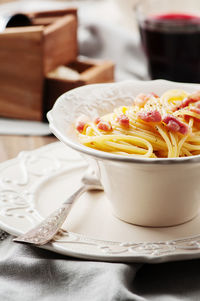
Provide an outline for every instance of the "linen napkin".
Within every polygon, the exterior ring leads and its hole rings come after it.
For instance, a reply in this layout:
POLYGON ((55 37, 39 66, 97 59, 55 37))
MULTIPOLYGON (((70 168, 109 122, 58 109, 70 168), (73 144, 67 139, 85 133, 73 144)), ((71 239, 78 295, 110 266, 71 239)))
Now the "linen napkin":
POLYGON ((125 263, 114 263, 82 260, 64 256, 28 245, 14 244, 10 237, 0 243, 0 300, 11 301, 82 301, 177 301, 196 301, 200 300, 200 275, 199 271, 200 267, 200 260, 195 260, 155 264, 125 263))

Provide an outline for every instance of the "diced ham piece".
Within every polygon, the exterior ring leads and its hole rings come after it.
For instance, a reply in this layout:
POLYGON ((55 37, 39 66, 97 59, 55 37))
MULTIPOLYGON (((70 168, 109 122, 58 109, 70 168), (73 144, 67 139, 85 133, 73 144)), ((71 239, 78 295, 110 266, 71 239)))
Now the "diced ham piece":
POLYGON ((140 107, 144 107, 144 106, 147 102, 152 96, 156 98, 160 98, 159 97, 156 93, 152 92, 147 94, 141 93, 136 96, 136 97, 134 101, 134 104, 139 106, 140 107))
POLYGON ((86 123, 80 121, 77 125, 76 128, 77 131, 81 133, 83 132, 84 128, 84 127, 86 123))
POLYGON ((190 95, 189 97, 197 100, 198 102, 200 99, 200 90, 199 90, 195 92, 190 95))
POLYGON ((192 98, 188 98, 184 99, 178 107, 177 109, 181 109, 187 107, 189 104, 197 102, 197 100, 192 98))
POLYGON ((190 95, 182 101, 180 105, 176 108, 178 110, 186 107, 190 105, 189 104, 198 102, 199 100, 200 102, 200 91, 198 91, 190 95))
POLYGON ((178 132, 182 134, 187 134, 189 129, 187 125, 179 120, 175 117, 171 115, 168 115, 164 117, 162 121, 165 123, 168 129, 174 132, 178 132))
POLYGON ((155 97, 155 98, 159 98, 159 97, 156 93, 152 92, 151 91, 151 95, 155 97))
POLYGON ((94 122, 96 124, 98 124, 101 120, 101 118, 99 117, 97 117, 94 122))
POLYGON ((138 114, 138 118, 139 118, 144 121, 147 122, 157 122, 157 123, 161 122, 162 118, 162 117, 159 111, 156 110, 152 111, 148 111, 142 110, 144 111, 140 111, 138 114))
POLYGON ((120 125, 126 128, 129 128, 129 118, 124 114, 122 114, 117 117, 117 123, 118 121, 120 125))
POLYGON ((98 129, 105 131, 111 131, 112 130, 112 126, 110 122, 109 121, 105 121, 101 120, 98 124, 98 126, 97 124, 98 129))
POLYGON ((85 125, 89 122, 89 118, 85 115, 81 115, 81 116, 77 118, 75 125, 77 131, 81 133, 83 132, 85 125))
POLYGON ((189 109, 191 110, 190 111, 195 113, 200 114, 200 108, 198 107, 193 107, 189 109))
POLYGON ((134 101, 134 104, 139 106, 140 107, 144 107, 144 106, 148 100, 149 100, 151 96, 150 94, 145 94, 141 93, 137 95, 134 101))

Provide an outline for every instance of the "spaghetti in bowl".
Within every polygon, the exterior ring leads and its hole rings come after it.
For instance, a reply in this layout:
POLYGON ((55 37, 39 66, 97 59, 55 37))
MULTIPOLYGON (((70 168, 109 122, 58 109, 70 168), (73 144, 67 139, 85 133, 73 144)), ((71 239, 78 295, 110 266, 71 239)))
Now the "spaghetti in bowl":
MULTIPOLYGON (((48 114, 50 129, 62 142, 95 160, 99 169, 102 183, 113 212, 119 218, 127 222, 145 226, 168 226, 180 224, 193 218, 198 213, 200 190, 199 184, 200 170, 200 157, 197 153, 198 149, 194 149, 197 144, 197 140, 188 142, 188 138, 191 134, 191 127, 197 134, 196 119, 192 122, 191 115, 186 114, 181 117, 175 114, 176 110, 167 108, 167 102, 170 107, 177 106, 187 97, 200 89, 199 85, 177 83, 161 80, 152 81, 127 81, 119 83, 90 85, 75 89, 62 95, 56 102, 53 108, 48 114), (118 145, 119 124, 123 130, 122 135, 128 137, 127 132, 136 131, 134 121, 140 124, 142 134, 135 135, 134 140, 131 144, 136 151, 135 154, 123 152, 129 147, 127 139, 122 143, 123 151, 118 149, 114 151, 110 150, 110 145, 118 145), (77 133, 77 125, 75 121, 83 114, 88 116, 90 123, 94 121, 97 128, 101 135, 93 135, 94 129, 89 128, 86 122, 82 128, 82 132, 77 133), (98 137, 106 139, 110 136, 115 136, 110 141, 109 150, 102 149, 87 145, 89 139, 98 137), (136 109, 134 105, 136 95, 141 94, 150 95, 151 91, 155 93, 146 102, 135 111, 133 120, 127 111, 136 109), (112 130, 111 134, 98 127, 99 122, 111 122, 112 130), (170 91, 175 91, 182 95, 170 100, 164 97, 170 91), (161 106, 157 96, 163 96, 162 101, 166 100, 166 104, 161 106), (151 114, 145 116, 146 109, 145 105, 150 107, 151 114), (126 115, 129 122, 129 128, 119 123, 127 123, 126 115), (150 118, 159 118, 156 122, 150 118), (143 120, 146 116, 151 121, 143 120), (79 141, 80 137, 87 140, 79 141), (168 138, 171 143, 167 144, 168 138), (95 119, 99 117, 100 121, 95 119)), ((184 111, 186 107, 178 109, 179 113, 184 111)), ((189 105, 194 106, 194 102, 189 105)))
POLYGON ((111 113, 107 114, 102 117, 97 117, 91 121, 85 115, 79 116, 76 122, 76 128, 80 142, 89 147, 114 154, 126 155, 127 156, 145 158, 162 158, 185 157, 200 154, 200 91, 189 93, 181 89, 171 89, 163 93, 160 97, 153 92, 147 94, 141 93, 135 97, 131 106, 121 106, 117 108, 111 113))

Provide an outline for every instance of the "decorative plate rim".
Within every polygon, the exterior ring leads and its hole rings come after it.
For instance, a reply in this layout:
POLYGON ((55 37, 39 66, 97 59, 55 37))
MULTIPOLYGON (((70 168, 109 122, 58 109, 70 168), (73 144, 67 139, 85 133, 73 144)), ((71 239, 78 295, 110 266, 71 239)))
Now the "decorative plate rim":
MULTIPOLYGON (((56 237, 53 243, 41 247, 61 254, 89 260, 95 260, 115 262, 144 262, 155 263, 178 260, 200 258, 200 234, 183 238, 179 238, 171 240, 162 241, 140 242, 135 243, 130 241, 120 242, 103 240, 81 234, 70 232, 65 232, 61 231, 56 237)), ((65 172, 69 172, 64 163, 65 159, 59 159, 59 151, 64 150, 67 154, 67 148, 61 142, 57 142, 39 148, 35 150, 26 152, 22 152, 15 158, 0 164, 0 169, 1 173, 0 180, 0 228, 5 231, 13 235, 18 235, 23 233, 18 228, 14 228, 10 225, 2 220, 3 197, 5 198, 6 194, 5 191, 8 191, 7 196, 13 206, 7 208, 14 209, 16 205, 15 198, 18 205, 28 205, 23 210, 26 218, 28 215, 26 209, 32 205, 31 198, 24 203, 24 199, 18 198, 19 194, 18 189, 24 186, 25 189, 19 190, 27 196, 31 197, 31 185, 29 191, 26 187, 26 177, 15 180, 21 180, 11 183, 9 179, 2 177, 2 171, 8 167, 12 166, 19 163, 23 166, 25 172, 23 175, 33 176, 34 174, 30 167, 30 163, 34 165, 34 161, 38 158, 51 158, 51 153, 56 152, 58 156, 52 163, 48 172, 51 172, 52 167, 52 173, 49 177, 55 176, 55 170, 57 167, 57 173, 65 172), (9 195, 10 192, 18 192, 12 199, 9 195), (7 189, 12 186, 12 184, 15 189, 7 189), (63 163, 59 165, 59 160, 63 163), (4 185, 6 189, 3 189, 4 185)), ((44 181, 47 176, 40 171, 40 175, 35 174, 35 180, 37 182, 32 184, 36 187, 40 182, 44 181)), ((68 165, 71 159, 68 155, 66 161, 68 165)), ((69 148, 68 151, 75 152, 69 148)), ((80 163, 83 159, 80 157, 80 163)), ((35 219, 34 223, 36 223, 36 218, 35 219)))

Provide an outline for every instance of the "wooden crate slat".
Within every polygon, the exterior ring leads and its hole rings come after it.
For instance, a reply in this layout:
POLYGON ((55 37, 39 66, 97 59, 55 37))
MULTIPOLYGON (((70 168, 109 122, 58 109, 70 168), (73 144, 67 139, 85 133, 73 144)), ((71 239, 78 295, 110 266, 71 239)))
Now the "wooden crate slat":
POLYGON ((42 116, 42 99, 44 74, 42 68, 42 51, 43 29, 42 27, 28 28, 23 32, 19 30, 12 31, 9 29, 7 34, 5 33, 0 36, 0 115, 16 118, 23 118, 24 116, 28 119, 41 120, 42 116))

